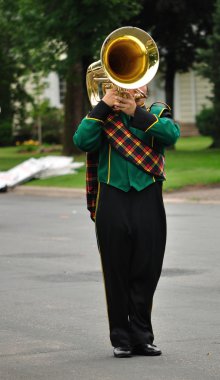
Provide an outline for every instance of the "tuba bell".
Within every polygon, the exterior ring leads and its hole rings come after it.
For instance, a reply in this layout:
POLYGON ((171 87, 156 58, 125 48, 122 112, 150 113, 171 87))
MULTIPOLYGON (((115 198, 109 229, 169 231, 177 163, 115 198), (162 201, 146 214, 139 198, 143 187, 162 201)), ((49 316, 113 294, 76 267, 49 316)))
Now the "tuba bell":
MULTIPOLYGON (((159 54, 157 46, 155 42, 151 36, 143 30, 135 27, 128 26, 120 28, 112 32, 105 40, 102 46, 100 56, 100 60, 93 63, 87 68, 86 80, 88 96, 93 107, 101 100, 105 93, 107 88, 116 87, 120 93, 130 89, 137 89, 137 88, 145 85, 151 81, 157 72, 159 64, 159 54)), ((139 92, 140 97, 141 92, 139 92)))

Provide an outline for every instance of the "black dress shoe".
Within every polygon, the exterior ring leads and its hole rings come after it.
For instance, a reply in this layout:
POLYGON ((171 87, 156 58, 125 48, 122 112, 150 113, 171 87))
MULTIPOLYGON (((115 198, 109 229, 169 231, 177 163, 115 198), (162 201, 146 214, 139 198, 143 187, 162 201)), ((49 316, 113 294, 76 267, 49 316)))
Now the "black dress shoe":
POLYGON ((116 358, 123 358, 130 357, 132 356, 132 352, 130 347, 116 347, 113 349, 113 353, 116 358))
POLYGON ((161 350, 157 348, 158 347, 153 344, 141 344, 133 347, 132 352, 133 355, 151 356, 158 356, 162 354, 161 350))

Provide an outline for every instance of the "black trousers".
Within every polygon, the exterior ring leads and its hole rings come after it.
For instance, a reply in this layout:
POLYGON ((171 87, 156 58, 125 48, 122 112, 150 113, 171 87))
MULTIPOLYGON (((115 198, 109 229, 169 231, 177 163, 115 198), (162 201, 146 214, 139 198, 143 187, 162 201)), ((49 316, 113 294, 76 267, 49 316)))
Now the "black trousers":
POLYGON ((101 183, 96 218, 96 233, 101 259, 105 286, 111 342, 114 347, 147 343, 153 344, 154 336, 151 321, 151 315, 153 296, 161 273, 166 241, 166 217, 162 195, 162 182, 156 182, 139 192, 133 188, 128 192, 124 192, 114 187, 101 183))

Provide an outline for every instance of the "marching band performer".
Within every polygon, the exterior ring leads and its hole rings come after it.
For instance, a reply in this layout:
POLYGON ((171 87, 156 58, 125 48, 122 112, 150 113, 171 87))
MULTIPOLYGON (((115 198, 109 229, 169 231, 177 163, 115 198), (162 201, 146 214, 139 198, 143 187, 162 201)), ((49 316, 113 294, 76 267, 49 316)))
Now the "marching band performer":
MULTIPOLYGON (((88 207, 91 213, 91 217, 95 222, 97 241, 100 254, 104 278, 111 343, 113 347, 114 356, 118 358, 140 355, 151 356, 161 355, 161 351, 154 343, 154 335, 151 320, 153 297, 161 274, 166 242, 166 217, 162 193, 162 185, 165 178, 164 165, 164 151, 166 147, 175 144, 180 135, 179 125, 172 120, 170 107, 163 103, 153 103, 150 108, 145 107, 143 98, 136 101, 134 90, 127 90, 125 97, 114 88, 107 90, 103 98, 81 122, 73 138, 76 146, 88 154, 87 191, 88 207)), ((142 93, 147 94, 147 85, 139 89, 142 93)))

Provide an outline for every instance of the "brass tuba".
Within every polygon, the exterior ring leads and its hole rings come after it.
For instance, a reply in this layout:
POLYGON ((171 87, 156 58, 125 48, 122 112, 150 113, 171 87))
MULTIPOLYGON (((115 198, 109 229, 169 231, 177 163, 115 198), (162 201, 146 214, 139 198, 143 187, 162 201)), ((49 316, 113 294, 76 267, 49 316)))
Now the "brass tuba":
POLYGON ((128 26, 120 28, 112 32, 105 40, 101 49, 100 60, 93 63, 88 67, 87 71, 86 80, 88 96, 93 107, 101 100, 105 93, 106 89, 116 86, 119 92, 123 92, 129 89, 137 89, 137 88, 145 85, 151 81, 157 72, 159 64, 159 54, 157 46, 155 42, 150 35, 143 30, 135 27, 128 26))

